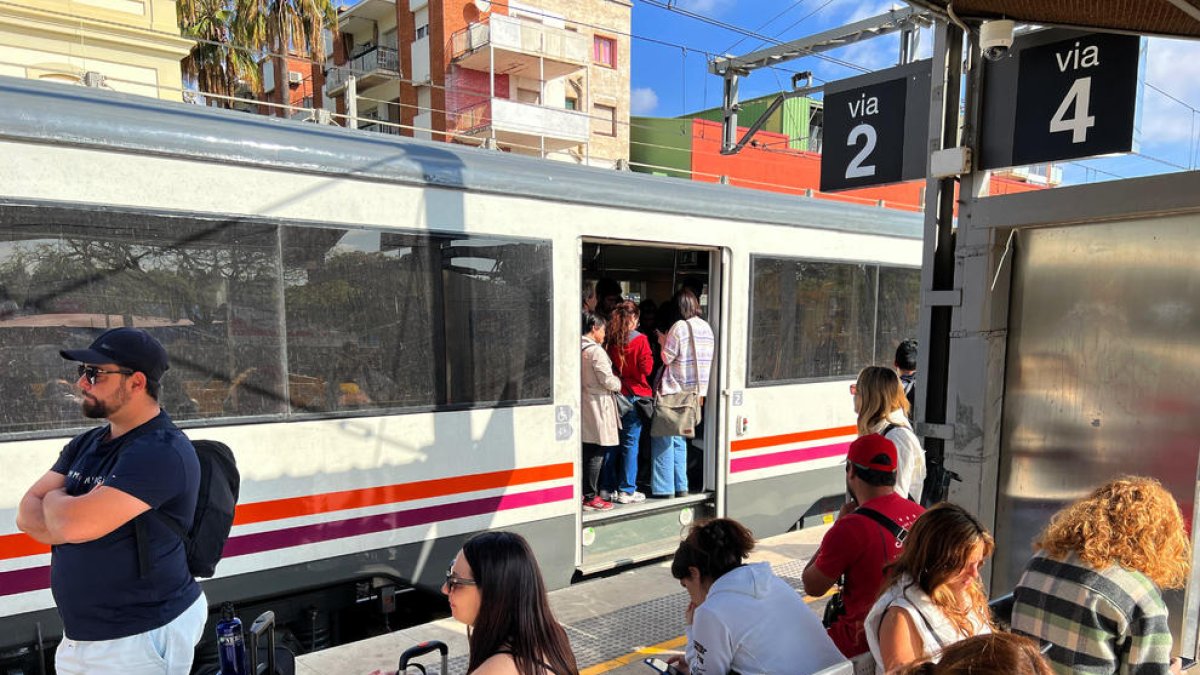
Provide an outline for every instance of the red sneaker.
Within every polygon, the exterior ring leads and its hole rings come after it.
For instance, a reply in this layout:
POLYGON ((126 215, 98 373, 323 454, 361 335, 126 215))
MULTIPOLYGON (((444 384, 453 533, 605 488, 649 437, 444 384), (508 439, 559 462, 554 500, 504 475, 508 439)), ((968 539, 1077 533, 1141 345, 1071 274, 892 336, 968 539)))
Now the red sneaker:
POLYGON ((585 510, 600 511, 610 510, 614 508, 611 502, 601 499, 598 495, 590 499, 583 502, 583 507, 585 510))

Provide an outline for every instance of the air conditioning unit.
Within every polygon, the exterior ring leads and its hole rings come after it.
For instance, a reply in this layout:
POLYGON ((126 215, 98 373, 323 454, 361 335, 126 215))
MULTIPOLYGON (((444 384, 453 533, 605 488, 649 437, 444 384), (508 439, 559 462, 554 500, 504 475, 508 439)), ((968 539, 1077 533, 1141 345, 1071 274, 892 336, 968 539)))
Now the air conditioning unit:
POLYGON ((288 83, 291 85, 298 85, 302 83, 303 79, 303 73, 296 71, 289 71, 287 77, 288 83))

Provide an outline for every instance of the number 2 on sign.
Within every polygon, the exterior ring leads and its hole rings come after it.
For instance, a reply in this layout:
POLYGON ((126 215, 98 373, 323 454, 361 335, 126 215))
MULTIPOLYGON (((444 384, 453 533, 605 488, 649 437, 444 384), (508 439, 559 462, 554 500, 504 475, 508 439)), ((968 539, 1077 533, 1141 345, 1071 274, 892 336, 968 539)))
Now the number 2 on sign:
POLYGON ((873 126, 863 123, 854 127, 850 132, 846 145, 852 147, 856 146, 860 137, 865 137, 865 144, 850 162, 845 173, 845 179, 868 177, 875 175, 876 169, 875 165, 866 165, 862 164, 874 150, 877 140, 877 133, 873 126))
POLYGON ((1086 141, 1088 129, 1095 125, 1095 117, 1088 114, 1090 98, 1091 77, 1085 77, 1075 80, 1050 122, 1049 129, 1050 133, 1055 133, 1068 131, 1072 132, 1072 143, 1081 143, 1086 141), (1074 117, 1066 118, 1067 111, 1073 107, 1074 117))

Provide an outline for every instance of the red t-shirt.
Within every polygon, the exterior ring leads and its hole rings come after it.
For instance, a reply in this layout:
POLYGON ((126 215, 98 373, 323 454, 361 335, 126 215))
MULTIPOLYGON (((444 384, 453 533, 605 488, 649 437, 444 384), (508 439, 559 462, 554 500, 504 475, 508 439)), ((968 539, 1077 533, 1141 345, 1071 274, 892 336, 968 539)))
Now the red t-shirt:
POLYGON ((626 396, 653 397, 653 392, 646 381, 653 368, 653 359, 647 337, 640 332, 632 331, 624 347, 625 362, 622 368, 620 364, 620 359, 615 345, 610 345, 607 350, 615 370, 621 381, 622 385, 621 393, 626 396))
MULTIPOLYGON (((828 630, 830 637, 846 657, 851 657, 869 651, 862 624, 878 596, 883 582, 883 567, 900 554, 901 545, 889 531, 867 516, 851 513, 837 520, 824 537, 813 564, 823 575, 836 579, 845 573, 846 581, 841 593, 846 611, 828 630)), ((862 505, 883 514, 905 529, 909 529, 925 509, 913 502, 894 493, 873 499, 862 505)))

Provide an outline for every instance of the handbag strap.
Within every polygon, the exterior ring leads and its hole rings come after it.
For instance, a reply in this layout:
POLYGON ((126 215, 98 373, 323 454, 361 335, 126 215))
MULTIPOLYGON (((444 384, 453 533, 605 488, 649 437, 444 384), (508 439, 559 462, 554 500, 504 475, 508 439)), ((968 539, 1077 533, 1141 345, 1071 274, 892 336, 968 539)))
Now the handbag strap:
POLYGON ((684 321, 688 331, 690 344, 692 351, 693 368, 695 379, 695 394, 700 395, 700 386, 698 362, 699 360, 693 331, 690 323, 690 319, 684 321))
POLYGON ((893 535, 897 542, 903 544, 909 534, 908 530, 883 514, 873 509, 865 507, 859 507, 853 512, 869 518, 881 526, 893 535))

